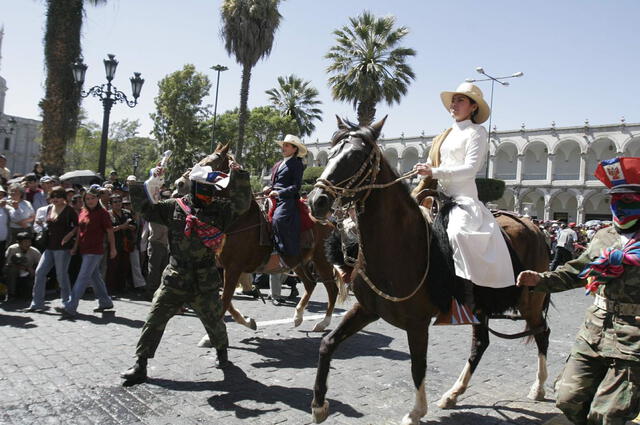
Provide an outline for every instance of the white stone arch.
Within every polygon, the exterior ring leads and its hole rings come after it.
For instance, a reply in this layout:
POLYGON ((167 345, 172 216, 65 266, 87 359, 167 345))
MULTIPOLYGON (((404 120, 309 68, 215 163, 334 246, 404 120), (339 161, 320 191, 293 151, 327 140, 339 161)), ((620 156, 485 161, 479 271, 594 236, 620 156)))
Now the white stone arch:
POLYGON ((522 180, 545 180, 547 177, 547 167, 548 147, 544 142, 537 140, 539 141, 531 141, 530 143, 526 144, 523 153, 524 154, 522 180))
POLYGON ((385 159, 386 159, 388 163, 394 170, 398 169, 399 156, 397 150, 394 148, 388 148, 384 150, 383 155, 385 159))
POLYGON ((622 144, 621 151, 623 152, 623 156, 627 156, 640 157, 640 137, 636 136, 628 139, 622 144))
POLYGON ((403 174, 411 170, 412 170, 413 166, 419 162, 419 153, 417 148, 412 146, 407 148, 403 150, 402 155, 401 166, 400 173, 403 174))
POLYGON ((314 157, 313 153, 309 150, 310 151, 307 151, 306 159, 308 167, 309 166, 313 166, 315 165, 314 161, 314 157))
POLYGON ((574 191, 568 190, 561 190, 552 194, 549 202, 551 213, 550 219, 565 219, 566 217, 567 222, 577 222, 577 195, 574 191))
POLYGON ((561 141, 553 148, 555 156, 554 157, 554 171, 553 180, 578 180, 580 176, 580 169, 581 147, 579 143, 572 139, 566 139, 561 141))
POLYGON ((521 207, 519 211, 523 214, 528 214, 530 217, 538 219, 544 219, 545 203, 545 193, 539 189, 535 188, 521 193, 520 200, 521 207))
POLYGON ((491 202, 496 205, 498 209, 503 210, 510 211, 514 211, 515 201, 515 195, 513 189, 509 188, 505 188, 505 190, 502 197, 496 201, 491 202))
POLYGON ((323 167, 327 165, 328 159, 328 153, 326 150, 322 150, 317 154, 316 161, 316 165, 319 166, 323 167))
POLYGON ((616 156, 617 151, 615 142, 611 139, 607 137, 603 137, 595 140, 588 146, 586 154, 586 172, 585 176, 586 180, 597 180, 594 174, 599 162, 605 159, 608 159, 616 156))
POLYGON ((611 220, 610 199, 610 195, 605 192, 607 191, 597 190, 586 194, 583 203, 585 218, 585 222, 592 219, 611 220))
POLYGON ((495 163, 494 176, 496 179, 509 180, 515 180, 517 171, 517 162, 518 150, 515 144, 511 142, 502 142, 496 150, 494 162, 495 163))

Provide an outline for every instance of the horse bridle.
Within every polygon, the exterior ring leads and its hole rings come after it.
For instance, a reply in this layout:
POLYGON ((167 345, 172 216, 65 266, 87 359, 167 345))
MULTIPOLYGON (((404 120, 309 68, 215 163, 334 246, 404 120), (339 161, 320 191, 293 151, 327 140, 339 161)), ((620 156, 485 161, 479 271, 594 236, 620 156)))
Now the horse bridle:
MULTIPOLYGON (((356 204, 359 209, 360 215, 364 210, 364 202, 370 194, 373 189, 380 189, 388 187, 402 180, 416 175, 417 171, 411 171, 388 183, 378 184, 374 183, 380 171, 381 151, 377 144, 372 143, 371 152, 358 171, 350 177, 338 183, 334 184, 325 179, 319 178, 313 187, 322 189, 330 193, 337 200, 346 197, 352 197, 361 191, 367 191, 356 204), (364 184, 369 177, 370 184, 364 184)), ((425 217, 427 236, 427 264, 421 281, 409 295, 402 297, 396 297, 385 293, 378 288, 366 274, 364 270, 366 263, 362 238, 358 229, 357 233, 359 251, 357 260, 353 272, 358 274, 377 295, 391 302, 401 302, 412 298, 421 288, 425 283, 430 267, 430 247, 431 249, 429 224, 425 217)), ((357 132, 351 131, 348 136, 339 141, 344 144, 354 136, 357 132)))

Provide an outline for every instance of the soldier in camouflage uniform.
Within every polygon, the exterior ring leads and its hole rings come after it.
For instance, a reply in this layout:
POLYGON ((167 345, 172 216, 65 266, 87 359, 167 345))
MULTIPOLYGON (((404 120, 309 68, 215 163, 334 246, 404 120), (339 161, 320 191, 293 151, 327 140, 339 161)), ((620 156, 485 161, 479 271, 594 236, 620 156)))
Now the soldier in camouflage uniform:
POLYGON ((212 175, 210 167, 193 167, 205 172, 194 178, 194 170, 190 176, 192 192, 181 199, 183 206, 174 198, 155 203, 146 195, 153 192, 150 186, 159 186, 159 177, 164 171, 157 166, 152 173, 152 177, 144 184, 130 184, 130 193, 133 209, 141 214, 145 220, 167 226, 169 230, 169 242, 170 260, 163 273, 161 285, 155 293, 151 308, 136 348, 137 361, 133 367, 121 375, 129 384, 144 382, 147 376, 147 358, 153 358, 168 321, 187 303, 191 306, 203 324, 217 353, 217 366, 221 368, 228 365, 228 340, 219 293, 221 282, 212 250, 195 228, 185 232, 188 220, 197 226, 196 218, 202 223, 213 226, 223 231, 240 215, 250 207, 251 191, 248 172, 239 169, 238 164, 232 163, 232 171, 226 181, 229 198, 214 198, 216 190, 221 190, 217 183, 205 181, 208 175, 212 175), (191 210, 191 217, 184 211, 184 205, 191 210))
POLYGON ((601 162, 595 175, 610 188, 614 226, 603 229, 595 234, 590 244, 580 257, 566 263, 552 272, 538 273, 526 270, 518 278, 518 285, 535 286, 534 291, 558 292, 587 285, 587 292, 594 293, 594 304, 587 309, 585 320, 577 336, 561 378, 556 404, 574 424, 590 424, 623 425, 640 414, 640 213, 640 158, 617 158, 601 162))

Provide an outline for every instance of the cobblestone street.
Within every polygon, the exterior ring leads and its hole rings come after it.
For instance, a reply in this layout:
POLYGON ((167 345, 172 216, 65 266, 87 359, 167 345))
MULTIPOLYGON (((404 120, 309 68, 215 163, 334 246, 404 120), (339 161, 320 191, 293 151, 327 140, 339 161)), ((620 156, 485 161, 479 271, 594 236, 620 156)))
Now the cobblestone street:
MULTIPOLYGON (((258 321, 258 331, 252 331, 234 323, 228 323, 233 366, 223 372, 213 367, 215 350, 196 347, 205 330, 192 313, 175 317, 169 324, 155 358, 149 361, 148 383, 124 388, 118 374, 132 365, 134 348, 150 302, 125 298, 115 299, 115 311, 101 315, 90 312, 95 306, 94 301, 82 300, 77 320, 64 320, 51 309, 44 313, 26 313, 21 311, 27 304, 9 304, 0 309, 0 394, 0 424, 189 424, 212 423, 302 424, 311 423, 310 407, 319 344, 322 334, 309 332, 324 310, 325 290, 317 287, 304 323, 296 329, 288 319, 293 315, 293 304, 277 307, 239 296, 233 301, 237 308, 258 321)), ((547 401, 535 402, 525 398, 536 373, 536 345, 493 338, 467 393, 460 397, 458 407, 448 411, 435 406, 439 396, 452 385, 465 363, 470 343, 470 327, 431 327, 427 379, 429 412, 422 422, 426 424, 486 425, 493 424, 541 424, 558 414, 553 402, 553 383, 561 369, 589 300, 578 290, 552 296, 554 304, 549 311, 551 334, 547 401)), ((379 320, 345 342, 335 354, 329 379, 330 414, 326 424, 396 424, 412 408, 414 395, 407 344, 404 333, 379 320)), ((521 331, 524 324, 495 320, 491 326, 504 332, 521 331)), ((332 329, 341 318, 334 317, 332 329)))

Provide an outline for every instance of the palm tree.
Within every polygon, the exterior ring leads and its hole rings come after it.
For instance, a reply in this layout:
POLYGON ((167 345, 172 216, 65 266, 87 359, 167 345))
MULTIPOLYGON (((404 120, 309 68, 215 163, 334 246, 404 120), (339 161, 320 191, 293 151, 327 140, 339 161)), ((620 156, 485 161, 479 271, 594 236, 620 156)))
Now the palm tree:
MULTIPOLYGON (((41 161, 49 174, 60 174, 64 169, 64 159, 67 142, 75 136, 78 122, 78 115, 80 99, 80 93, 74 82, 71 70, 71 64, 81 55, 81 30, 84 14, 84 8, 85 0, 47 0, 47 16, 44 40, 45 64, 47 71, 45 86, 45 96, 40 103, 42 111, 42 138, 41 161)), ((86 2, 95 5, 104 4, 108 0, 86 0, 86 2)))
POLYGON ((241 84, 237 147, 235 152, 239 161, 242 157, 245 128, 247 120, 247 105, 251 73, 252 69, 260 59, 270 55, 276 30, 279 26, 282 17, 278 10, 279 0, 223 0, 221 11, 222 24, 221 35, 224 40, 226 49, 229 55, 235 56, 236 62, 242 66, 242 80, 241 84))
POLYGON ((394 28, 395 20, 393 16, 378 18, 366 10, 359 17, 349 19, 351 24, 334 31, 338 45, 333 46, 325 57, 332 61, 327 71, 330 75, 329 80, 334 100, 351 101, 357 110, 359 125, 367 125, 374 121, 376 110, 376 104, 383 100, 389 105, 399 102, 402 95, 406 94, 408 86, 415 76, 411 68, 406 62, 407 57, 416 55, 415 50, 398 46, 409 31, 405 26, 394 28))
POLYGON ((322 121, 322 111, 315 107, 323 102, 317 100, 318 90, 310 86, 310 82, 301 79, 292 74, 286 77, 280 76, 278 80, 279 87, 265 91, 275 108, 279 110, 283 115, 292 117, 297 124, 300 136, 310 136, 315 129, 314 120, 318 120, 322 121))

